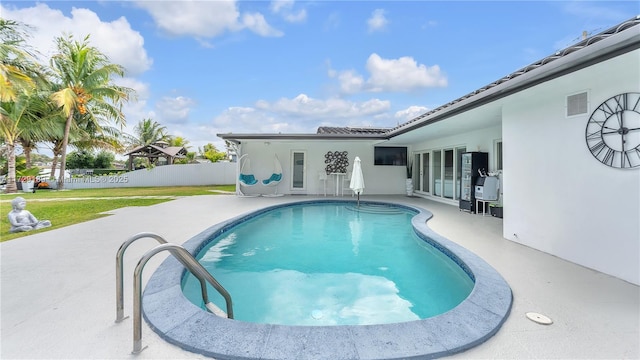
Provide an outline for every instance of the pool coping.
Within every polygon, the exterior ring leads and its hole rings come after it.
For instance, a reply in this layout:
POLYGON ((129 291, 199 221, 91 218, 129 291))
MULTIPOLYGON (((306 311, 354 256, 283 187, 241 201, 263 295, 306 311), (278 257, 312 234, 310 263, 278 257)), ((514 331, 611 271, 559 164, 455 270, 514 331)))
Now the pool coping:
MULTIPOLYGON (((427 222, 433 215, 430 211, 416 206, 380 201, 361 201, 361 203, 393 205, 417 211, 417 215, 412 218, 412 224, 419 237, 437 247, 459 264, 474 279, 475 285, 468 297, 453 309, 443 314, 425 319, 399 323, 375 325, 309 326, 292 326, 252 323, 219 317, 203 310, 186 299, 182 292, 181 281, 185 270, 182 264, 173 257, 169 257, 161 264, 148 281, 142 299, 144 317, 150 327, 163 339, 186 350, 220 360, 229 359, 270 359, 289 360, 312 359, 431 359, 458 353, 483 343, 496 333, 509 315, 513 300, 510 287, 499 273, 474 253, 436 233, 427 226, 427 222)), ((321 203, 354 203, 353 200, 332 199, 296 201, 270 206, 238 216, 208 228, 181 245, 194 255, 205 246, 206 241, 239 222, 276 208, 302 204, 321 203)))

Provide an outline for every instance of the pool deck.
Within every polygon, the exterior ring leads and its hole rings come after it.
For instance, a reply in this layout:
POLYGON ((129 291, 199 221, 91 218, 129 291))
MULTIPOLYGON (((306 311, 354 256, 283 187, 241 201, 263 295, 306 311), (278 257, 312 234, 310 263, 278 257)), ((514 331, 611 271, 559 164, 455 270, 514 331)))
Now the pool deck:
MULTIPOLYGON (((232 195, 213 195, 181 198, 149 207, 131 207, 113 211, 113 216, 0 243, 1 295, 0 359, 203 359, 202 355, 187 352, 164 341, 143 323, 142 344, 149 347, 137 355, 132 355, 132 318, 115 324, 115 257, 118 247, 130 236, 145 231, 158 233, 171 242, 181 244, 214 224, 264 206, 295 200, 308 200, 316 197, 289 196, 278 198, 239 198, 232 195)), ((510 285, 513 293, 511 314, 497 334, 481 345, 449 357, 465 359, 507 358, 530 359, 553 358, 592 359, 597 358, 640 359, 640 287, 501 238, 502 219, 459 212, 457 207, 423 199, 398 196, 363 196, 362 199, 389 201, 416 205, 435 213, 428 224, 434 231, 472 251, 494 267, 510 285), (526 318, 527 311, 541 313, 555 321, 552 325, 539 325, 526 318)), ((125 315, 132 315, 132 273, 136 263, 145 252, 157 243, 146 238, 130 246, 125 257, 125 315)), ((144 271, 145 282, 167 255, 160 254, 148 263, 144 271)))

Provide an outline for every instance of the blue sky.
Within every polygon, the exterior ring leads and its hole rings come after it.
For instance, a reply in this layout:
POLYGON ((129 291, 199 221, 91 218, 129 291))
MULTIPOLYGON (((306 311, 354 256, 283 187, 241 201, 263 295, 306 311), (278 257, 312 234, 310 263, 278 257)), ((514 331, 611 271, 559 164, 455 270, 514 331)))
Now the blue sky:
POLYGON ((70 32, 80 39, 89 33, 91 43, 128 70, 126 77, 116 82, 136 89, 139 98, 126 106, 128 134, 141 119, 150 118, 167 127, 169 133, 189 139, 192 151, 210 142, 222 151, 224 145, 216 133, 314 133, 318 126, 360 126, 391 127, 479 88, 578 41, 583 31, 595 34, 639 14, 638 1, 245 1, 4 1, 0 3, 0 16, 29 24, 35 27, 29 43, 45 57, 53 52, 54 37, 70 32))

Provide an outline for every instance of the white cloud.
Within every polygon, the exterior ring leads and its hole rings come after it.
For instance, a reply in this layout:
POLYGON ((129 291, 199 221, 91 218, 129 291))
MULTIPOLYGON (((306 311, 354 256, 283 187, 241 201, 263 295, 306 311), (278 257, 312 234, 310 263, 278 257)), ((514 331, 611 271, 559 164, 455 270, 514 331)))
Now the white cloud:
POLYGON ((371 76, 368 81, 372 91, 409 91, 422 88, 433 87, 443 87, 447 86, 447 79, 442 74, 438 65, 428 67, 422 64, 418 64, 412 57, 402 57, 398 59, 383 59, 378 55, 373 53, 367 61, 366 68, 370 72, 371 76))
POLYGON ((262 14, 258 13, 247 13, 243 15, 242 21, 244 26, 257 34, 261 36, 268 37, 278 37, 283 36, 283 32, 273 28, 269 25, 262 14))
POLYGON ((261 101, 255 105, 259 109, 293 117, 303 117, 310 120, 342 118, 341 119, 375 115, 381 112, 387 111, 390 107, 390 102, 376 99, 369 100, 364 102, 358 103, 338 98, 322 99, 313 99, 304 94, 301 94, 292 99, 282 98, 272 103, 261 101))
POLYGON ((361 102, 355 102, 337 98, 325 99, 317 99, 301 94, 293 98, 282 98, 272 102, 261 100, 255 103, 255 107, 231 107, 213 119, 212 124, 219 133, 237 132, 244 133, 316 133, 318 125, 325 126, 389 126, 381 123, 389 118, 387 113, 390 109, 390 102, 385 100, 373 99, 361 102))
POLYGON ((414 118, 427 112, 429 108, 422 106, 416 106, 414 105, 402 110, 398 111, 394 114, 394 118, 398 120, 399 124, 410 120, 414 118))
POLYGON ((148 11, 159 28, 168 34, 176 36, 193 36, 197 38, 210 38, 218 36, 228 31, 234 32, 248 29, 262 36, 282 36, 281 32, 272 28, 267 22, 262 14, 256 13, 245 14, 241 15, 237 7, 236 1, 225 0, 207 1, 188 1, 136 1, 137 6, 148 11))
POLYGON ((264 133, 295 132, 307 132, 309 130, 297 124, 290 124, 284 121, 278 119, 272 113, 249 107, 230 107, 213 119, 213 124, 218 133, 238 132, 243 133, 264 133))
POLYGON ((155 106, 157 119, 155 119, 158 123, 169 124, 181 123, 183 124, 188 122, 191 109, 195 104, 195 101, 187 97, 182 96, 170 97, 165 96, 156 103, 155 106))
POLYGON ((144 40, 140 33, 132 29, 126 18, 122 17, 110 22, 102 21, 97 14, 90 10, 81 8, 73 8, 70 17, 65 16, 60 10, 51 9, 47 4, 40 3, 31 7, 19 9, 8 7, 0 6, 0 12, 4 18, 16 20, 33 26, 34 30, 31 34, 30 44, 43 55, 42 61, 47 61, 56 51, 54 38, 68 34, 72 34, 76 40, 81 41, 87 34, 91 34, 89 41, 90 45, 95 47, 108 56, 111 62, 121 65, 126 68, 128 76, 142 73, 150 68, 152 61, 148 56, 144 47, 144 40))
POLYGON ((280 14, 287 22, 293 23, 297 23, 305 21, 307 17, 306 9, 302 9, 296 12, 293 11, 294 1, 292 0, 276 0, 271 2, 270 8, 272 12, 276 14, 280 14))
POLYGON ((284 17, 285 20, 291 23, 296 23, 303 22, 306 20, 307 16, 306 10, 302 9, 297 12, 293 12, 285 14, 284 17))
POLYGON ((343 93, 349 94, 358 92, 362 90, 365 84, 363 77, 358 74, 354 71, 343 71, 338 74, 338 79, 340 84, 340 88, 343 93))
POLYGON ((373 11, 371 16, 367 21, 368 27, 368 31, 371 32, 381 31, 385 30, 389 22, 385 16, 385 11, 382 9, 377 9, 373 11))
POLYGON ((446 77, 441 71, 439 66, 435 65, 430 67, 423 64, 419 64, 411 57, 403 57, 396 59, 384 59, 374 53, 369 56, 366 64, 366 68, 370 75, 366 80, 354 70, 338 71, 331 69, 328 70, 329 77, 338 79, 342 93, 352 94, 364 91, 373 92, 408 92, 431 87, 446 87, 448 82, 446 77))
POLYGON ((239 15, 235 1, 227 1, 222 0, 218 1, 137 1, 135 5, 148 11, 153 18, 157 26, 168 34, 179 36, 186 35, 200 37, 213 37, 221 34, 227 31, 235 31, 240 30, 242 26, 238 23, 239 15))

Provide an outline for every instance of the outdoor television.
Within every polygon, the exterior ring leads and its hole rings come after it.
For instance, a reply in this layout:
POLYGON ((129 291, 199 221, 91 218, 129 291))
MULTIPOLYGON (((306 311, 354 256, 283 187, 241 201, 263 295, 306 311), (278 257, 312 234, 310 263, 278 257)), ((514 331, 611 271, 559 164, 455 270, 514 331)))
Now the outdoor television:
POLYGON ((389 165, 406 166, 407 162, 407 147, 374 147, 374 165, 389 165))

